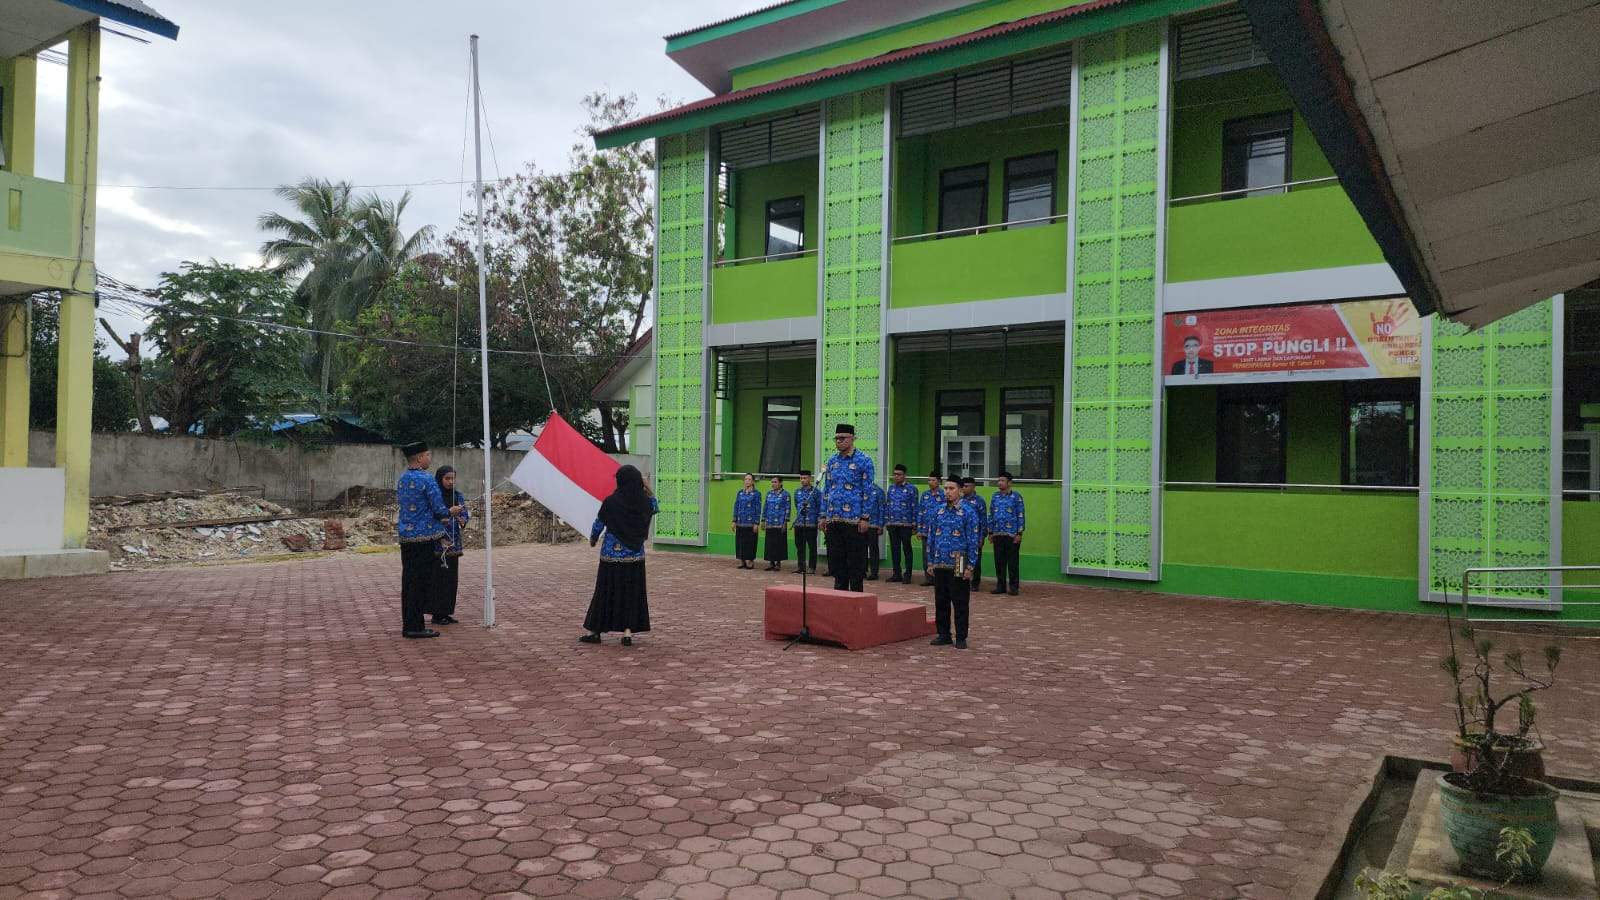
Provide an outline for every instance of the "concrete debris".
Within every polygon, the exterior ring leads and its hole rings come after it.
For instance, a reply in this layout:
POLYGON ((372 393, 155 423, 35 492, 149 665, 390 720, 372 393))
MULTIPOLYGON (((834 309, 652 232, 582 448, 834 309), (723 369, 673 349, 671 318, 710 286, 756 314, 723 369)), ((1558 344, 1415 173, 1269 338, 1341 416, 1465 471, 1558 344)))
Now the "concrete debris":
MULTIPOLYGON (((156 496, 146 501, 120 497, 116 503, 95 503, 91 508, 89 547, 110 552, 112 569, 137 569, 226 562, 289 552, 349 552, 365 547, 396 544, 394 495, 368 491, 360 493, 358 506, 318 513, 322 518, 305 517, 303 513, 247 493, 215 493, 196 496, 156 496), (257 523, 192 527, 147 527, 198 521, 239 519, 260 516, 285 516, 257 523)), ((495 544, 561 543, 579 539, 579 535, 527 495, 499 495, 494 498, 495 544)), ((483 548, 481 500, 468 503, 471 519, 462 535, 467 549, 483 548)))

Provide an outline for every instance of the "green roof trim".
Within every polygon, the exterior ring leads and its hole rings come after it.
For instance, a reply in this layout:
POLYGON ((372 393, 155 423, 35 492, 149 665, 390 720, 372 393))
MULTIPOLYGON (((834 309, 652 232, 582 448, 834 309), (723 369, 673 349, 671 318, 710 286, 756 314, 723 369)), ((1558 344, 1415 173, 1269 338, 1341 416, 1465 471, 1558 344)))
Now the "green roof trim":
POLYGON ((661 136, 682 133, 819 102, 832 97, 1008 57, 1162 17, 1174 16, 1216 5, 1216 0, 1129 0, 1040 25, 892 62, 863 68, 841 65, 842 73, 786 88, 763 91, 746 99, 707 107, 663 120, 647 121, 635 126, 624 126, 596 135, 595 146, 601 151, 661 136))
POLYGON ((846 1, 842 0, 790 0, 790 2, 777 4, 666 37, 668 54, 745 31, 804 15, 846 1))

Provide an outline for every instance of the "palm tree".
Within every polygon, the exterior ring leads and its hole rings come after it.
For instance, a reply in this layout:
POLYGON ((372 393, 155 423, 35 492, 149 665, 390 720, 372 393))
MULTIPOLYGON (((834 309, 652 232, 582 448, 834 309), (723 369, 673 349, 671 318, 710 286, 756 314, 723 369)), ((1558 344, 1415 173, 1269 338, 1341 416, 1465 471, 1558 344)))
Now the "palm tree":
POLYGON ((352 217, 357 244, 354 265, 351 272, 352 315, 375 299, 389 280, 407 263, 423 254, 428 248, 434 233, 434 226, 425 226, 406 236, 401 225, 401 218, 412 196, 408 190, 397 201, 385 200, 374 194, 368 195, 355 206, 352 217))
MULTIPOLYGON (((257 221, 261 230, 278 236, 264 241, 260 250, 266 263, 287 275, 301 277, 296 296, 308 312, 313 328, 328 332, 339 319, 349 314, 351 277, 355 262, 357 238, 351 184, 309 177, 296 184, 280 186, 274 193, 289 204, 301 218, 294 219, 275 212, 264 213, 257 221)), ((315 343, 324 406, 329 393, 334 349, 330 335, 318 334, 315 343)))

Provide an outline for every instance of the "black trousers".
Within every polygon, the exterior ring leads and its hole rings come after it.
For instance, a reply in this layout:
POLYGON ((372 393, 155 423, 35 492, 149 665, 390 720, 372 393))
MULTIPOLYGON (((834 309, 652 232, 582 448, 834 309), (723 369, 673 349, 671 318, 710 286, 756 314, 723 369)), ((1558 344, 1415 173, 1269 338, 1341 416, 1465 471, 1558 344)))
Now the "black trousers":
POLYGON ((964 641, 968 633, 970 596, 971 585, 966 579, 957 577, 951 568, 938 568, 933 571, 936 614, 936 627, 939 637, 952 638, 952 610, 954 614, 954 639, 964 641))
POLYGON ((831 522, 827 528, 827 548, 830 569, 834 580, 834 589, 862 592, 867 558, 867 535, 858 530, 858 525, 853 522, 831 522))
POLYGON ((815 574, 817 562, 818 552, 817 527, 812 526, 795 526, 794 533, 796 549, 797 568, 804 568, 815 574))
POLYGON ((430 605, 438 562, 435 540, 400 543, 402 567, 401 592, 402 620, 403 631, 421 631, 425 629, 424 614, 430 605))
POLYGON ((998 587, 1013 590, 1019 589, 1019 576, 1020 544, 1014 539, 1008 536, 995 536, 993 541, 995 568, 998 587))
POLYGON ((459 581, 460 555, 448 555, 443 558, 443 564, 436 560, 434 564, 434 589, 429 611, 435 620, 443 616, 453 616, 456 607, 459 581))
POLYGON ((880 571, 882 547, 881 542, 881 529, 870 527, 865 537, 867 544, 867 569, 875 579, 880 571))
POLYGON ((912 536, 914 530, 913 526, 897 525, 889 525, 888 530, 891 561, 895 575, 909 575, 913 569, 912 536))

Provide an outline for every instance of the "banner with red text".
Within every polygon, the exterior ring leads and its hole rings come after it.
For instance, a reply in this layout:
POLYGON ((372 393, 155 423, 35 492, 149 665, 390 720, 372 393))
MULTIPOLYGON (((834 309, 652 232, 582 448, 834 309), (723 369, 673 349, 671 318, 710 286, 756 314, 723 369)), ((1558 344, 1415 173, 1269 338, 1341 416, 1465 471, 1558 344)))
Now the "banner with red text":
POLYGON ((1168 384, 1244 381, 1316 380, 1420 377, 1422 323, 1409 299, 1396 299, 1174 313, 1166 314, 1162 366, 1168 384))

